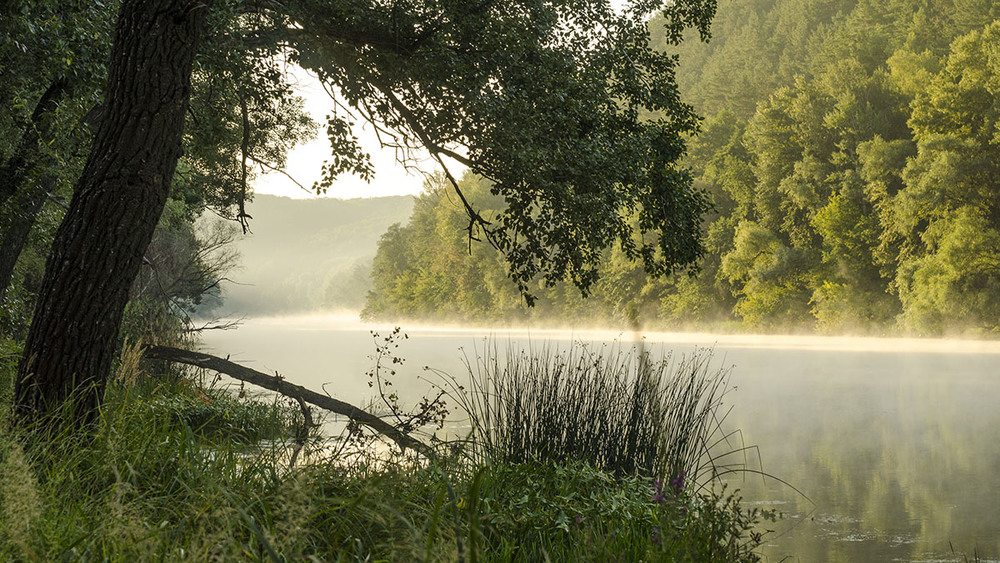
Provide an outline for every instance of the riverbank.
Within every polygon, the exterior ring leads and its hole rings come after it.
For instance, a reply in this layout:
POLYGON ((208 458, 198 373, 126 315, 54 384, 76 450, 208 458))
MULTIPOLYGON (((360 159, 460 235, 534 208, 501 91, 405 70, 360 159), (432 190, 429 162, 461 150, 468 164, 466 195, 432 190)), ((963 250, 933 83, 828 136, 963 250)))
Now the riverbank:
MULTIPOLYGON (((654 355, 672 351, 675 358, 692 353, 699 346, 713 346, 716 367, 733 367, 731 384, 736 390, 726 395, 726 428, 754 447, 746 453, 749 468, 777 476, 803 494, 775 480, 733 475, 732 487, 738 487, 749 504, 778 510, 784 515, 759 551, 767 560, 810 561, 964 561, 975 553, 994 558, 1000 551, 1000 490, 996 486, 996 467, 1000 462, 1000 449, 993 437, 1000 418, 996 409, 998 344, 991 341, 903 340, 805 336, 749 337, 738 335, 645 334, 645 349, 654 355)), ((205 335, 206 350, 265 371, 279 371, 287 380, 312 388, 324 388, 337 397, 358 404, 372 396, 364 373, 371 368, 372 330, 381 332, 383 327, 319 315, 248 320, 238 331, 213 331, 205 335)), ((405 360, 393 389, 412 405, 436 377, 422 367, 458 376, 466 373, 465 360, 476 361, 491 341, 503 350, 565 350, 582 339, 597 348, 632 347, 632 334, 615 332, 515 330, 404 326, 409 337, 397 351, 405 360)), ((445 428, 452 436, 462 434, 458 426, 445 428)))
MULTIPOLYGON (((580 461, 503 463, 449 455, 429 464, 405 457, 375 460, 369 447, 332 449, 312 438, 310 463, 290 466, 288 442, 301 426, 299 407, 279 400, 264 401, 180 380, 168 382, 147 377, 135 363, 123 357, 94 430, 85 436, 70 427, 46 441, 12 428, 5 417, 0 424, 0 557, 7 560, 287 560, 313 558, 320 560, 531 561, 542 560, 757 561, 754 551, 760 540, 753 527, 760 513, 743 509, 734 493, 719 485, 698 490, 680 483, 655 483, 644 478, 615 476, 580 461)), ((9 404, 14 350, 6 350, 2 374, 3 405, 9 404)))

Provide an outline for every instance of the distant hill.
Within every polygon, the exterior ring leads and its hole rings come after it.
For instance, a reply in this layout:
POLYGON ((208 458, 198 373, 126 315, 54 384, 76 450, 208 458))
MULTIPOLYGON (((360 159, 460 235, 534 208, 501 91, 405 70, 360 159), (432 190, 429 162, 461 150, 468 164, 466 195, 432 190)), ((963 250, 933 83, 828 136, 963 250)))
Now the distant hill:
POLYGON ((234 281, 223 286, 223 304, 214 311, 216 315, 256 315, 290 313, 322 309, 360 309, 370 285, 369 274, 379 239, 391 224, 406 222, 412 212, 414 197, 400 196, 341 200, 331 198, 302 200, 259 194, 247 205, 252 233, 240 238, 237 244, 241 267, 229 276, 234 281))

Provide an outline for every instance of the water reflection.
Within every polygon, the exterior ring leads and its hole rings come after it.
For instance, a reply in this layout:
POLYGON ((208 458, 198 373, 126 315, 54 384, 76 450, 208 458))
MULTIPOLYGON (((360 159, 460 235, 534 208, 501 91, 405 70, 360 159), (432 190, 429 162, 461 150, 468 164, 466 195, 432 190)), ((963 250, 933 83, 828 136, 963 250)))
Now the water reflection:
MULTIPOLYGON (((718 365, 735 365, 731 381, 738 389, 726 398, 734 408, 727 423, 741 429, 746 443, 759 445, 763 469, 799 487, 808 499, 776 481, 749 476, 737 481, 746 499, 785 512, 763 552, 767 561, 962 561, 975 550, 991 558, 1000 555, 1000 450, 996 439, 1000 421, 999 344, 940 341, 724 337, 705 335, 647 335, 647 341, 688 353, 697 345, 714 345, 718 365)), ((310 388, 325 387, 334 397, 363 404, 371 395, 365 376, 374 347, 368 328, 342 319, 253 320, 237 331, 206 334, 207 348, 263 371, 276 372, 310 388)), ((409 329, 410 338, 399 351, 408 368, 397 384, 400 391, 418 397, 428 386, 417 378, 425 364, 455 374, 463 374, 462 351, 473 356, 486 331, 409 329)), ((616 333, 497 332, 493 335, 497 342, 539 347, 552 340, 564 346, 574 339, 596 341, 616 338, 616 333)))
POLYGON ((740 358, 735 376, 742 384, 732 422, 743 428, 748 440, 760 445, 766 467, 802 489, 815 505, 776 483, 750 479, 740 485, 748 497, 787 501, 782 507, 791 516, 777 526, 782 534, 773 538, 766 552, 770 560, 841 561, 965 560, 950 550, 996 555, 1000 550, 1000 477, 996 470, 1000 456, 995 434, 1000 418, 994 405, 998 394, 995 354, 932 354, 880 352, 850 353, 811 352, 803 359, 798 351, 784 351, 777 366, 773 353, 746 352, 740 358), (782 365, 787 357, 789 362, 807 361, 812 367, 807 371, 790 372, 782 365))

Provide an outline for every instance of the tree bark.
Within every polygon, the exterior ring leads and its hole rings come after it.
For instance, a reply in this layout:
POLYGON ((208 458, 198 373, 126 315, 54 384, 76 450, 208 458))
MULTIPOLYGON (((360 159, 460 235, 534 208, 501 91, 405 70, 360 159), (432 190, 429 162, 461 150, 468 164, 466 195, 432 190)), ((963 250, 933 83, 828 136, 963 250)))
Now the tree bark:
POLYGON ((291 398, 304 401, 334 413, 344 415, 357 422, 362 423, 392 440, 403 449, 411 449, 427 457, 433 457, 433 451, 425 444, 400 431, 380 418, 364 410, 347 403, 294 384, 282 378, 260 372, 212 355, 164 346, 152 346, 145 349, 144 356, 149 359, 164 360, 209 369, 281 394, 291 398))
POLYGON ((111 55, 104 114, 65 219, 57 231, 15 383, 15 410, 22 423, 30 423, 69 405, 71 411, 63 412, 84 424, 94 419, 114 356, 119 325, 131 285, 164 206, 181 148, 181 136, 190 90, 190 74, 208 5, 196 0, 124 0, 120 10, 111 55))

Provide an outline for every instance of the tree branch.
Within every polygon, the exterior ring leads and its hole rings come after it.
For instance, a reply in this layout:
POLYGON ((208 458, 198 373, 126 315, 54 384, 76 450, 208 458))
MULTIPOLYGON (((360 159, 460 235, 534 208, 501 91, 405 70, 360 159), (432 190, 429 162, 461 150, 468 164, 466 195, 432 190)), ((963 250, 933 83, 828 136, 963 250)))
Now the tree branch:
POLYGON ((209 369, 281 394, 297 400, 304 401, 334 413, 343 415, 376 431, 388 438, 404 449, 410 449, 428 458, 436 457, 433 450, 422 442, 406 434, 374 415, 350 404, 315 392, 281 378, 260 372, 212 355, 164 346, 149 346, 144 351, 145 358, 169 361, 209 369))
POLYGON ((252 155, 248 155, 247 158, 257 164, 263 169, 266 169, 283 175, 291 181, 297 186, 308 193, 315 195, 313 191, 303 185, 283 168, 276 167, 262 160, 256 158, 252 155))
POLYGON ((245 206, 247 194, 247 160, 249 155, 250 129, 248 109, 246 100, 240 92, 239 99, 241 109, 242 125, 241 156, 241 191, 239 197, 239 212, 237 216, 245 236, 249 231, 249 225, 248 220, 253 218, 246 213, 245 206))

